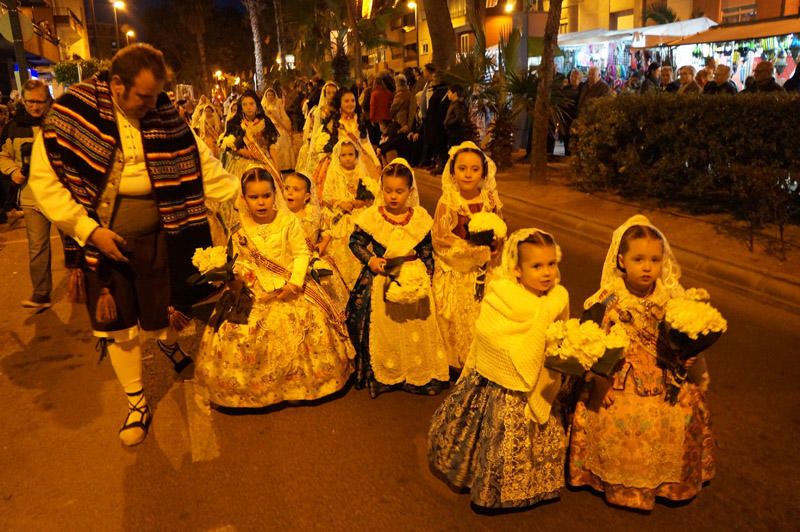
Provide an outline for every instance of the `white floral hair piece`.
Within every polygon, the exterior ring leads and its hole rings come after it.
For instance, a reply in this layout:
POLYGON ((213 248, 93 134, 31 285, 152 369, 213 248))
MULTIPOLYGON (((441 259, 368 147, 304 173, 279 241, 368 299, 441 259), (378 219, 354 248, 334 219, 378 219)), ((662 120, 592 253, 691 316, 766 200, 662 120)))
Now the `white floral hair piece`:
MULTIPOLYGON (((419 194, 415 174, 413 169, 406 159, 398 157, 393 159, 384 167, 383 172, 385 172, 390 166, 399 164, 408 168, 411 173, 412 179, 412 189, 406 203, 408 207, 416 207, 420 205, 419 194)), ((383 194, 379 194, 376 198, 376 205, 384 205, 383 194)))
POLYGON ((466 216, 470 216, 469 204, 462 196, 454 176, 451 172, 451 166, 460 152, 466 149, 475 150, 484 154, 487 164, 487 170, 480 184, 480 196, 483 202, 484 210, 489 211, 498 210, 503 207, 497 191, 496 176, 497 169, 494 161, 472 141, 467 141, 451 148, 448 153, 449 157, 442 174, 442 197, 440 201, 453 211, 466 216))
POLYGON ((650 222, 646 216, 638 214, 628 219, 613 232, 612 238, 602 270, 600 290, 586 300, 583 307, 588 308, 599 302, 602 293, 607 293, 613 291, 615 285, 624 278, 624 273, 618 267, 618 258, 622 237, 629 228, 637 225, 648 227, 654 231, 660 236, 663 243, 664 253, 662 263, 662 268, 660 280, 671 297, 678 297, 684 293, 684 289, 680 283, 681 269, 664 234, 650 222))
MULTIPOLYGON (((516 270, 518 266, 519 256, 519 244, 531 236, 537 233, 549 236, 553 241, 555 245, 557 263, 560 263, 562 256, 562 251, 552 234, 538 228, 525 228, 513 232, 506 242, 504 246, 500 272, 505 278, 517 280, 516 270)), ((557 271, 556 283, 560 283, 560 271, 557 271)))

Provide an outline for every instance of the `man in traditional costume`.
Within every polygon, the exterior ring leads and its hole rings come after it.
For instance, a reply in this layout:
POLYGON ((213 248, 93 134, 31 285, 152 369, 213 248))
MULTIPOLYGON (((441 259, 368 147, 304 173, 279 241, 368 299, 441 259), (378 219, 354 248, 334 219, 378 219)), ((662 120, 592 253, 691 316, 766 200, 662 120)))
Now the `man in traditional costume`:
MULTIPOLYGON (((95 335, 100 338, 101 356, 107 351, 119 381, 128 397, 129 412, 119 433, 122 443, 131 447, 145 440, 152 416, 142 390, 140 330, 158 338, 158 345, 179 371, 192 361, 177 345, 177 331, 186 325, 192 304, 208 293, 206 288, 191 288, 185 279, 194 272, 191 261, 195 248, 211 246, 205 199, 224 201, 237 196, 238 180, 225 171, 206 146, 191 130, 163 89, 168 75, 162 52, 146 44, 135 44, 115 54, 110 68, 73 87, 56 102, 34 144, 29 183, 41 211, 69 237, 65 243, 66 265, 80 268, 70 281, 70 289, 85 285, 87 306, 95 335)), ((82 290, 70 290, 75 296, 82 290)))

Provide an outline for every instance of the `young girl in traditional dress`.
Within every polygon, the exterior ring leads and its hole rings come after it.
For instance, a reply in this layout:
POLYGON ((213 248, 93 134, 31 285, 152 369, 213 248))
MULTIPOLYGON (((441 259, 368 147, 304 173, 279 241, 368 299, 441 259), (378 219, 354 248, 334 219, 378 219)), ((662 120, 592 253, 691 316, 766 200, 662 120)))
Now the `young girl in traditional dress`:
POLYGON ((404 159, 395 159, 383 170, 379 202, 359 214, 350 241, 351 250, 364 266, 351 295, 347 315, 348 330, 356 350, 357 387, 367 386, 372 398, 396 386, 402 386, 406 391, 431 395, 439 393, 450 376, 435 317, 436 311, 430 287, 430 276, 434 268, 430 232, 432 220, 429 214, 420 206, 412 169, 404 159))
POLYGON ((490 212, 500 216, 502 205, 500 201, 495 180, 496 166, 473 142, 465 142, 450 149, 450 157, 442 176, 442 194, 435 212, 432 233, 436 264, 433 282, 434 295, 438 312, 438 321, 448 356, 449 365, 454 368, 462 368, 473 339, 473 326, 478 315, 482 293, 492 261, 493 251, 498 250, 503 242, 497 240, 490 246, 475 245, 467 240, 467 226, 472 216, 481 212, 490 212))
POLYGON ((222 121, 211 103, 207 103, 200 106, 198 110, 199 113, 197 121, 198 125, 198 134, 203 140, 217 158, 219 154, 219 148, 218 143, 219 137, 222 132, 222 121))
POLYGON ((299 220, 281 204, 280 192, 269 172, 262 168, 254 168, 245 172, 242 181, 242 195, 238 201, 241 225, 231 236, 228 253, 235 258, 235 279, 228 290, 238 297, 237 318, 226 313, 225 294, 204 332, 199 350, 196 373, 198 382, 207 389, 210 401, 217 405, 229 407, 262 407, 288 400, 311 400, 320 398, 342 389, 350 375, 353 351, 345 333, 341 314, 337 312, 324 292, 315 282, 305 280, 310 254, 299 220), (252 309, 244 320, 240 315, 245 312, 248 293, 252 300, 252 309))
POLYGON ((315 170, 319 161, 319 157, 312 149, 312 145, 323 126, 323 124, 334 111, 335 113, 334 102, 338 88, 334 82, 330 81, 325 83, 321 91, 318 104, 311 108, 308 114, 303 131, 303 142, 297 158, 296 170, 300 173, 307 176, 313 176, 315 170))
POLYGON ((310 179, 302 174, 291 173, 284 176, 284 196, 288 208, 300 221, 311 255, 311 262, 309 271, 320 283, 331 298, 337 309, 344 314, 350 293, 349 288, 346 284, 334 261, 327 253, 330 248, 331 237, 330 232, 326 227, 325 219, 313 197, 313 189, 310 179))
POLYGON ((284 100, 279 97, 275 89, 271 88, 267 88, 262 99, 262 106, 266 115, 273 123, 277 127, 278 135, 276 146, 277 166, 280 171, 294 170, 296 163, 295 152, 293 142, 292 124, 286 112, 285 107, 284 100))
POLYGON ((314 172, 311 176, 317 186, 321 197, 327 177, 328 164, 333 161, 331 157, 333 149, 340 140, 348 139, 356 146, 364 163, 368 160, 372 162, 374 166, 380 167, 380 163, 376 153, 369 139, 366 128, 360 122, 360 111, 358 107, 355 93, 350 89, 340 89, 334 100, 334 111, 327 119, 323 120, 321 128, 311 142, 311 152, 318 163, 314 172))
POLYGON ((568 292, 559 283, 558 266, 560 251, 552 236, 538 229, 524 229, 513 233, 504 248, 500 276, 489 284, 475 326, 475 339, 463 372, 451 393, 434 414, 429 434, 428 460, 431 466, 457 488, 468 488, 474 505, 489 508, 519 508, 557 497, 564 484, 566 437, 560 408, 554 400, 561 386, 561 375, 544 367, 545 331, 554 320, 568 318, 568 292))
POLYGON ((225 167, 228 172, 239 177, 243 174, 245 170, 254 164, 276 167, 277 149, 275 145, 277 141, 278 132, 273 123, 265 114, 254 91, 248 89, 239 100, 237 114, 226 123, 225 137, 233 136, 233 145, 226 148, 231 152, 225 167))
POLYGON ((380 172, 369 156, 362 156, 359 151, 360 145, 347 138, 339 141, 334 148, 323 191, 326 218, 330 229, 331 240, 329 248, 329 252, 343 276, 348 287, 352 289, 362 269, 362 265, 349 248, 350 237, 354 228, 354 219, 366 208, 372 204, 376 196, 380 195, 380 172))
POLYGON ((680 280, 680 269, 665 237, 643 216, 637 215, 615 230, 603 269, 600 289, 584 303, 588 316, 601 323, 606 330, 616 323, 623 327, 631 341, 625 353, 624 364, 608 379, 594 377, 591 387, 591 396, 577 404, 574 416, 570 448, 569 481, 572 486, 588 486, 603 492, 608 503, 643 510, 652 510, 656 496, 678 501, 691 499, 699 492, 703 484, 714 476, 713 441, 710 426, 710 415, 700 388, 690 381, 681 383, 676 405, 668 401, 667 391, 674 379, 675 369, 657 361, 664 343, 659 342, 659 325, 664 317, 666 302, 684 293, 680 280))

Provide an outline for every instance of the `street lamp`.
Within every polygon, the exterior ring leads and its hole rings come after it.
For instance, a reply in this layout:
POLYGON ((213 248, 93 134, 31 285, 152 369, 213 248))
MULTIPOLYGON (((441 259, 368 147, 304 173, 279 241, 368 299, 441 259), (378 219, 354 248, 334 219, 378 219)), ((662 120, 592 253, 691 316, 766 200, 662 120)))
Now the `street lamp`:
POLYGON ((136 35, 134 30, 128 30, 126 33, 126 45, 130 46, 130 40, 131 38, 135 38, 136 35))
POLYGON ((504 8, 506 13, 510 13, 513 12, 515 7, 515 3, 513 1, 509 1, 505 4, 504 8))
POLYGON ((121 1, 117 0, 112 2, 114 12, 115 28, 115 39, 117 43, 117 49, 119 49, 119 41, 120 43, 118 20, 118 10, 125 10, 125 3, 121 1))
POLYGON ((417 4, 414 0, 410 0, 407 4, 408 9, 413 9, 414 13, 414 17, 415 33, 416 41, 417 63, 417 68, 420 68, 420 47, 419 34, 418 15, 417 4))

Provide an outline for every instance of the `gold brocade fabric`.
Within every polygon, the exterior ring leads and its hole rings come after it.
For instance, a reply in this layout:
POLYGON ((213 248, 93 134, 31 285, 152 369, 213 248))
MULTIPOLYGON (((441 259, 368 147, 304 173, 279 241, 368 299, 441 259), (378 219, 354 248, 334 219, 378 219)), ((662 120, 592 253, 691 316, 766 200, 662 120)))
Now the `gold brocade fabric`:
POLYGON ((652 509, 656 495, 678 500, 690 499, 701 489, 702 483, 714 477, 713 442, 710 426, 710 416, 702 393, 697 386, 688 382, 683 384, 677 405, 665 401, 666 382, 664 370, 657 366, 655 356, 659 322, 663 316, 663 306, 670 297, 659 283, 652 295, 642 298, 635 297, 619 285, 608 305, 603 322, 606 329, 615 323, 621 323, 631 339, 623 367, 613 375, 610 393, 613 403, 596 411, 579 401, 574 415, 570 453, 570 485, 589 485, 603 492, 610 503, 641 509, 652 509))
MULTIPOLYGON (((196 363, 196 376, 199 384, 207 389, 211 403, 230 407, 262 407, 288 400, 312 400, 326 396, 343 388, 352 370, 353 348, 347 337, 331 326, 324 311, 317 305, 300 296, 284 302, 276 299, 276 292, 265 290, 265 279, 270 276, 249 259, 248 246, 253 245, 248 239, 233 237, 234 252, 237 256, 236 274, 254 293, 255 301, 247 324, 237 324, 225 321, 216 333, 213 327, 207 326, 203 334, 196 363)), ((272 260, 288 266, 286 258, 271 256, 272 260)))

